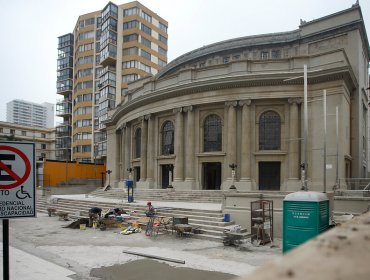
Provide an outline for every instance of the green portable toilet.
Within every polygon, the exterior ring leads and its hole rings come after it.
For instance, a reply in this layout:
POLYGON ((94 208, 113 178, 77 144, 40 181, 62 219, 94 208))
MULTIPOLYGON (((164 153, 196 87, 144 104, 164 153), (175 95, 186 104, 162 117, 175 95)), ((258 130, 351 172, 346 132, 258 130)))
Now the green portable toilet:
POLYGON ((325 193, 305 191, 301 191, 292 193, 286 196, 283 201, 283 254, 301 244, 325 231, 329 228, 329 199, 325 193))

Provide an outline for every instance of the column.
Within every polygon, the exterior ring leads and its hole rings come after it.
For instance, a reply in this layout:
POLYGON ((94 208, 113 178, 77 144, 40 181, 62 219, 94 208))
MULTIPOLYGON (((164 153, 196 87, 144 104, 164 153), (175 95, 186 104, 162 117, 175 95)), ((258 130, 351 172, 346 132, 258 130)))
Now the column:
POLYGON ((242 116, 241 139, 241 155, 240 168, 241 180, 250 180, 251 172, 251 127, 250 108, 251 100, 242 100, 244 101, 239 101, 239 105, 242 106, 242 116))
POLYGON ((117 129, 116 132, 116 138, 115 157, 115 166, 113 171, 112 169, 112 171, 114 186, 117 187, 120 179, 120 154, 121 136, 121 129, 117 129))
POLYGON ((183 119, 182 108, 177 108, 173 110, 176 114, 175 133, 175 148, 174 146, 175 151, 176 159, 175 157, 174 172, 174 182, 179 182, 184 180, 184 173, 183 168, 184 168, 183 164, 184 160, 184 148, 183 139, 184 135, 183 130, 183 119))
MULTIPOLYGON (((228 109, 227 131, 227 167, 232 163, 236 164, 236 147, 237 143, 236 138, 236 111, 237 101, 229 101, 225 103, 225 104, 228 109)), ((228 168, 228 172, 225 174, 228 174, 227 178, 231 178, 231 168, 228 168)))
POLYGON ((299 142, 300 144, 299 136, 298 105, 302 103, 302 98, 288 98, 288 102, 290 105, 290 112, 289 141, 289 179, 299 179, 300 175, 299 174, 300 167, 299 156, 299 142))
POLYGON ((188 107, 184 107, 184 112, 187 112, 187 125, 186 146, 186 153, 185 158, 186 166, 185 173, 186 171, 185 177, 185 181, 193 181, 195 180, 194 176, 195 156, 195 137, 194 132, 195 134, 194 128, 195 130, 194 119, 194 110, 193 106, 186 106, 188 107))
POLYGON ((146 181, 147 173, 147 138, 148 134, 147 127, 147 122, 145 119, 145 117, 142 117, 141 123, 142 121, 141 130, 141 156, 140 175, 140 181, 146 181))
POLYGON ((149 182, 153 182, 154 180, 154 119, 152 115, 146 115, 145 118, 147 120, 148 124, 148 129, 147 156, 147 181, 149 182))
POLYGON ((125 163, 125 148, 126 130, 126 126, 124 123, 121 127, 121 142, 120 159, 120 177, 121 181, 125 179, 125 168, 126 170, 125 163))
POLYGON ((125 178, 127 179, 129 176, 128 168, 131 168, 131 160, 130 162, 131 154, 131 128, 130 124, 126 123, 125 132, 124 137, 125 135, 124 161, 124 170, 125 178))

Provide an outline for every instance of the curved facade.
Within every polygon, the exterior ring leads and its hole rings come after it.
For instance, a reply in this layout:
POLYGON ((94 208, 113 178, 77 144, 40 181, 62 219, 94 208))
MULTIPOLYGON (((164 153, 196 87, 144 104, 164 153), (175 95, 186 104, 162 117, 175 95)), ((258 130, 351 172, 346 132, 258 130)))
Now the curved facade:
POLYGON ((178 190, 202 189, 207 190, 229 189, 232 184, 240 191, 270 190, 281 191, 300 190, 306 170, 309 190, 321 190, 326 169, 326 184, 331 188, 341 178, 362 177, 367 168, 367 103, 369 47, 360 7, 355 5, 351 8, 311 22, 302 22, 296 31, 239 38, 206 46, 188 53, 172 61, 155 76, 135 81, 129 85, 129 91, 120 106, 113 111, 106 123, 108 135, 107 168, 113 171, 112 178, 117 183, 129 178, 128 169, 133 167, 137 188, 165 188, 171 185, 178 190), (304 83, 303 66, 307 64, 308 111, 305 119, 303 101, 304 83), (325 138, 323 96, 326 90, 326 114, 327 130, 325 138), (308 123, 307 136, 304 141, 304 120, 308 123), (336 130, 336 107, 339 112, 338 130, 336 130), (304 172, 301 167, 306 158, 307 167, 304 172), (326 167, 324 159, 326 153, 326 167))

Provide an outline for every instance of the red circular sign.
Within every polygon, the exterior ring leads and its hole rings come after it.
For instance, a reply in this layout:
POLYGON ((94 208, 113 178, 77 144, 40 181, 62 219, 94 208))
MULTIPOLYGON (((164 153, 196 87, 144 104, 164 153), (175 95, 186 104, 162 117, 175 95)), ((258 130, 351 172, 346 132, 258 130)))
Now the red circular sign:
POLYGON ((28 158, 27 157, 23 152, 16 148, 11 146, 1 145, 0 146, 0 151, 3 150, 7 150, 13 152, 20 157, 23 161, 25 165, 25 171, 23 175, 23 176, 18 175, 9 168, 3 163, 0 160, 0 168, 9 174, 15 181, 16 182, 6 185, 1 185, 0 183, 0 189, 11 189, 17 187, 25 182, 28 178, 30 174, 31 170, 31 165, 28 158))

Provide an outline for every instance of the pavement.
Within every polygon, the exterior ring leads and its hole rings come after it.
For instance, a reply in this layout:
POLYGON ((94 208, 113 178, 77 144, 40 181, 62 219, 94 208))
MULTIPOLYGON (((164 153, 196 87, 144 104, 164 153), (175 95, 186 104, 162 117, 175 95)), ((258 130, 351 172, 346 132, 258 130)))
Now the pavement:
MULTIPOLYGON (((112 228, 105 231, 89 228, 85 230, 65 228, 72 221, 59 221, 57 217, 50 217, 46 214, 38 213, 37 218, 9 219, 10 255, 10 279, 44 280, 57 279, 114 279, 139 280, 147 278, 154 280, 172 279, 181 280, 211 279, 215 280, 230 279, 236 276, 247 275, 260 266, 281 255, 280 240, 275 240, 272 246, 254 246, 247 241, 238 247, 226 246, 219 242, 188 238, 181 238, 175 235, 164 233, 157 236, 147 237, 144 232, 127 235, 120 234, 120 229, 112 228), (185 264, 157 260, 124 253, 122 250, 184 261, 185 264)), ((191 208, 214 209, 221 206, 219 204, 201 203, 161 202, 152 202, 157 207, 182 207, 186 205, 191 208)), ((72 195, 76 199, 106 200, 106 198, 100 198, 83 195, 72 195)), ((137 202, 145 205, 146 201, 137 202)))

